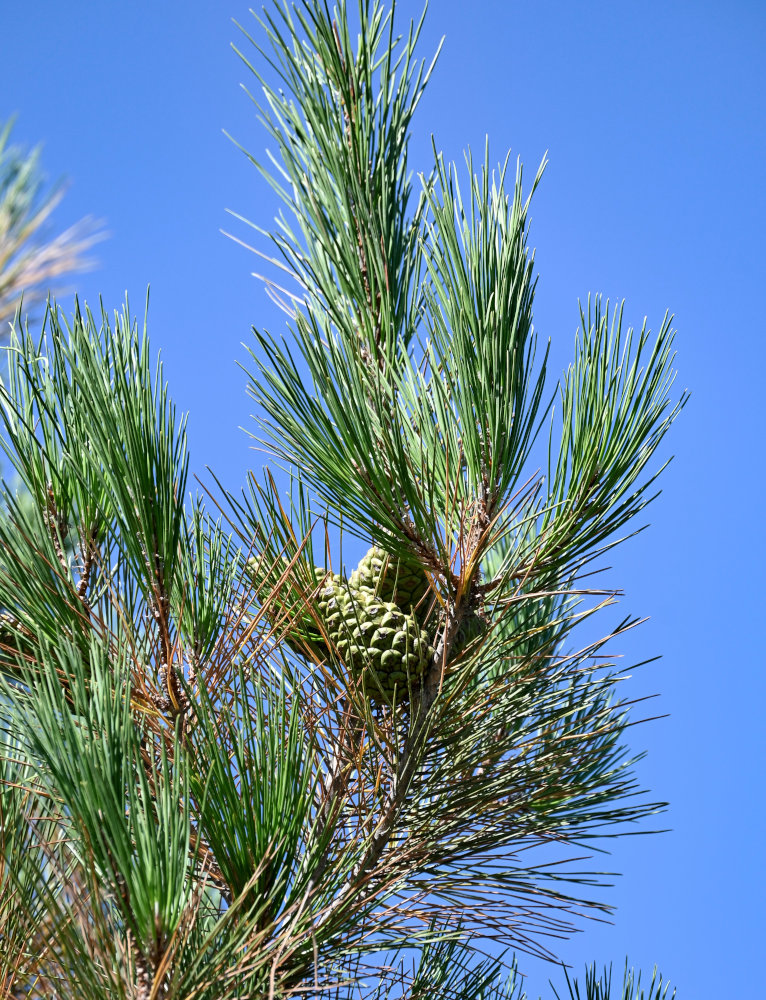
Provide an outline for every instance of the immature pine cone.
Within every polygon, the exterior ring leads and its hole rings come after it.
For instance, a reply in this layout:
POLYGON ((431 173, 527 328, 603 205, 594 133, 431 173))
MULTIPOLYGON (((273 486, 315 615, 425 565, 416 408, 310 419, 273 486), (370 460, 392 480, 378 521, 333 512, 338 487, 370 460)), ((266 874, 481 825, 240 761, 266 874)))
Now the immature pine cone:
POLYGON ((322 589, 319 596, 318 609, 328 634, 340 658, 357 681, 363 676, 366 692, 372 701, 407 701, 411 688, 417 687, 434 654, 428 636, 413 616, 403 611, 393 602, 383 600, 368 590, 352 588, 350 581, 348 585, 332 583, 322 589))
MULTIPOLYGON (((263 561, 253 558, 248 564, 260 601, 269 601, 269 621, 288 629, 283 639, 291 650, 308 658, 327 659, 329 652, 315 620, 306 607, 306 598, 320 581, 336 584, 340 582, 339 577, 318 566, 309 571, 309 579, 304 581, 301 573, 301 584, 296 584, 293 579, 295 568, 278 590, 276 584, 291 561, 282 555, 270 573, 266 574, 263 561)), ((301 570, 309 570, 304 565, 301 570)))
POLYGON ((426 595, 429 588, 428 578, 420 563, 414 557, 397 559, 378 547, 373 547, 365 555, 349 579, 349 585, 352 590, 361 590, 373 594, 384 601, 396 604, 402 611, 409 612, 414 608, 419 618, 423 618, 428 609, 428 601, 426 595))

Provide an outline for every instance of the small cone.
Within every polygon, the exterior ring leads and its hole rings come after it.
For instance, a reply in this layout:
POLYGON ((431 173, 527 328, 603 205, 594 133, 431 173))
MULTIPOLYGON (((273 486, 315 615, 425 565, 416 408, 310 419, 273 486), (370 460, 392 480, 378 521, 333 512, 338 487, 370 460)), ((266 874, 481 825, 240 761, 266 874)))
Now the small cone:
POLYGON ((427 611, 427 594, 429 587, 428 578, 420 563, 413 558, 401 558, 397 559, 378 547, 373 547, 365 555, 349 579, 349 587, 353 590, 365 591, 378 597, 383 601, 394 603, 401 610, 408 613, 414 610, 421 619, 427 611))
POLYGON ((304 657, 326 659, 329 652, 315 620, 306 607, 306 599, 318 583, 323 580, 339 582, 339 578, 320 567, 300 566, 301 577, 310 575, 311 579, 294 580, 298 563, 278 589, 277 583, 291 562, 287 557, 281 555, 269 574, 265 572, 264 560, 250 559, 248 564, 259 599, 264 603, 269 602, 268 621, 288 630, 283 637, 289 648, 304 657))
POLYGON ((404 612, 393 602, 384 600, 369 591, 332 583, 320 592, 318 605, 328 635, 340 658, 357 681, 364 677, 366 691, 371 700, 390 704, 394 700, 401 704, 408 700, 411 688, 417 687, 430 662, 433 652, 428 636, 413 616, 404 612))
POLYGON ((457 632, 454 643, 454 648, 455 654, 459 654, 475 639, 484 634, 487 629, 487 623, 483 617, 474 610, 469 610, 464 614, 457 632))

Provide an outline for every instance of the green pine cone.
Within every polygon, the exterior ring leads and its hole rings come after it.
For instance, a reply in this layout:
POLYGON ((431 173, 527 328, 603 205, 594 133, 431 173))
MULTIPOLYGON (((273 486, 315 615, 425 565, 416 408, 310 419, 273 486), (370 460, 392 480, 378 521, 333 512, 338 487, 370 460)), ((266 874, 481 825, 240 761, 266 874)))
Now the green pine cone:
POLYGON ((349 579, 350 588, 371 593, 385 602, 393 602, 405 613, 417 608, 418 617, 422 617, 427 610, 425 596, 429 587, 428 579, 420 563, 413 558, 397 559, 378 547, 373 547, 365 555, 349 579))
POLYGON ((356 681, 365 676, 365 688, 371 701, 391 702, 394 698, 400 703, 408 700, 410 689, 416 687, 427 669, 433 652, 428 636, 413 616, 405 613, 393 602, 384 600, 369 591, 331 583, 320 592, 319 607, 327 632, 340 658, 349 669, 356 681))
POLYGON ((279 561, 267 576, 260 560, 254 558, 249 560, 248 565, 260 600, 270 602, 269 622, 279 623, 284 627, 290 626, 283 639, 290 649, 305 657, 325 659, 330 654, 314 618, 307 610, 302 595, 312 583, 316 584, 323 579, 339 582, 338 577, 317 566, 309 571, 311 579, 303 579, 303 573, 295 583, 295 567, 292 574, 277 591, 277 582, 291 560, 281 555, 279 561))
POLYGON ((475 639, 484 633, 487 629, 487 624, 483 617, 475 611, 471 610, 466 613, 462 619, 455 638, 454 645, 454 650, 456 654, 461 652, 464 649, 475 639))

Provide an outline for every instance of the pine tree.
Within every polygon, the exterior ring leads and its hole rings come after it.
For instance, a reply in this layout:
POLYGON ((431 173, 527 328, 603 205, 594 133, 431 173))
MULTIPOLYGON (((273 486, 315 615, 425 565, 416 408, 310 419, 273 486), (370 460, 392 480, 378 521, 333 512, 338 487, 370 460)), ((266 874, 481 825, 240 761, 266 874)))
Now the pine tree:
POLYGON ((46 230, 53 212, 62 199, 64 191, 60 185, 46 192, 39 164, 40 150, 27 151, 10 144, 12 121, 0 127, 0 334, 4 337, 23 296, 26 310, 44 303, 51 282, 57 282, 63 276, 85 269, 92 264, 85 253, 105 234, 98 231, 91 220, 85 219, 52 238, 46 230))
MULTIPOLYGON (((0 530, 2 690, 0 700, 0 996, 93 998, 400 997, 521 999, 514 950, 556 959, 550 942, 573 929, 581 914, 605 912, 597 874, 539 862, 549 844, 577 846, 652 815, 659 807, 639 793, 623 738, 630 717, 611 655, 631 619, 584 639, 593 619, 616 600, 589 575, 608 550, 634 531, 658 477, 656 452, 685 398, 672 399, 672 322, 666 316, 657 335, 624 329, 622 312, 595 298, 581 308, 572 364, 554 386, 532 325, 535 277, 528 237, 529 204, 543 168, 525 190, 520 167, 468 159, 465 180, 437 154, 431 174, 413 179, 406 157, 413 116, 431 71, 415 54, 423 20, 397 34, 393 7, 381 0, 360 0, 357 11, 300 0, 290 7, 274 1, 258 20, 251 68, 260 86, 258 106, 275 151, 263 170, 289 210, 270 237, 288 289, 266 282, 288 315, 288 338, 256 330, 249 389, 259 408, 258 439, 275 457, 274 472, 252 473, 241 496, 222 488, 191 496, 185 418, 177 414, 142 325, 129 312, 47 309, 40 335, 16 328, 2 390, 5 451, 35 502, 22 505, 7 488, 0 530), (342 559, 356 544, 361 556, 355 566, 342 559)), ((588 998, 612 997, 609 974, 590 969, 583 989, 588 998)), ((626 970, 623 998, 644 997, 639 980, 626 970)), ((647 996, 665 997, 669 987, 655 975, 647 996)))

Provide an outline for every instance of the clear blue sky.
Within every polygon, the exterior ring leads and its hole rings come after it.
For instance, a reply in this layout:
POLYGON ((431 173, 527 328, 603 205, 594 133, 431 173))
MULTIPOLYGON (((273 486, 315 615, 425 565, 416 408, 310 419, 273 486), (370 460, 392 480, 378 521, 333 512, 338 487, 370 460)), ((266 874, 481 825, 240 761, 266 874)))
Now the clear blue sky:
MULTIPOLYGON (((577 299, 599 291, 625 301, 630 322, 658 327, 667 308, 676 315, 679 380, 694 396, 673 433, 669 450, 676 454, 650 518, 654 526, 615 555, 612 581, 625 589, 624 611, 652 618, 631 641, 626 662, 664 654, 631 681, 634 696, 660 692, 646 714, 670 713, 670 718, 631 730, 634 747, 649 751, 639 776, 656 798, 670 800, 669 834, 618 841, 604 866, 624 874, 604 897, 617 906, 614 926, 586 923, 582 935, 560 945, 560 955, 577 966, 591 958, 660 966, 686 999, 760 997, 764 919, 764 683, 763 642, 764 342, 766 90, 766 4, 761 0, 656 0, 623 2, 551 0, 432 0, 423 55, 445 34, 447 43, 416 123, 412 162, 427 167, 431 131, 449 158, 460 158, 466 144, 480 151, 488 132, 496 159, 510 147, 532 173, 547 149, 551 163, 534 205, 532 235, 540 274, 535 324, 563 366, 577 325, 577 299)), ((225 128, 255 152, 266 142, 239 84, 250 79, 229 45, 240 36, 231 21, 251 19, 240 0, 115 3, 4 0, 0 8, 0 120, 18 112, 16 140, 44 144, 44 166, 52 178, 68 175, 72 186, 56 217, 61 227, 88 213, 105 220, 112 237, 99 248, 100 269, 77 280, 81 296, 118 308, 127 288, 138 313, 151 282, 150 326, 154 348, 162 349, 176 402, 189 411, 193 468, 211 467, 233 488, 260 459, 238 427, 250 423, 244 376, 236 366, 252 324, 274 328, 283 321, 249 273, 258 261, 218 231, 228 227, 248 238, 225 214, 227 207, 268 226, 276 206, 254 170, 221 132, 225 128)), ((522 958, 533 996, 554 971, 522 958)), ((402 14, 420 9, 404 0, 402 14)))

